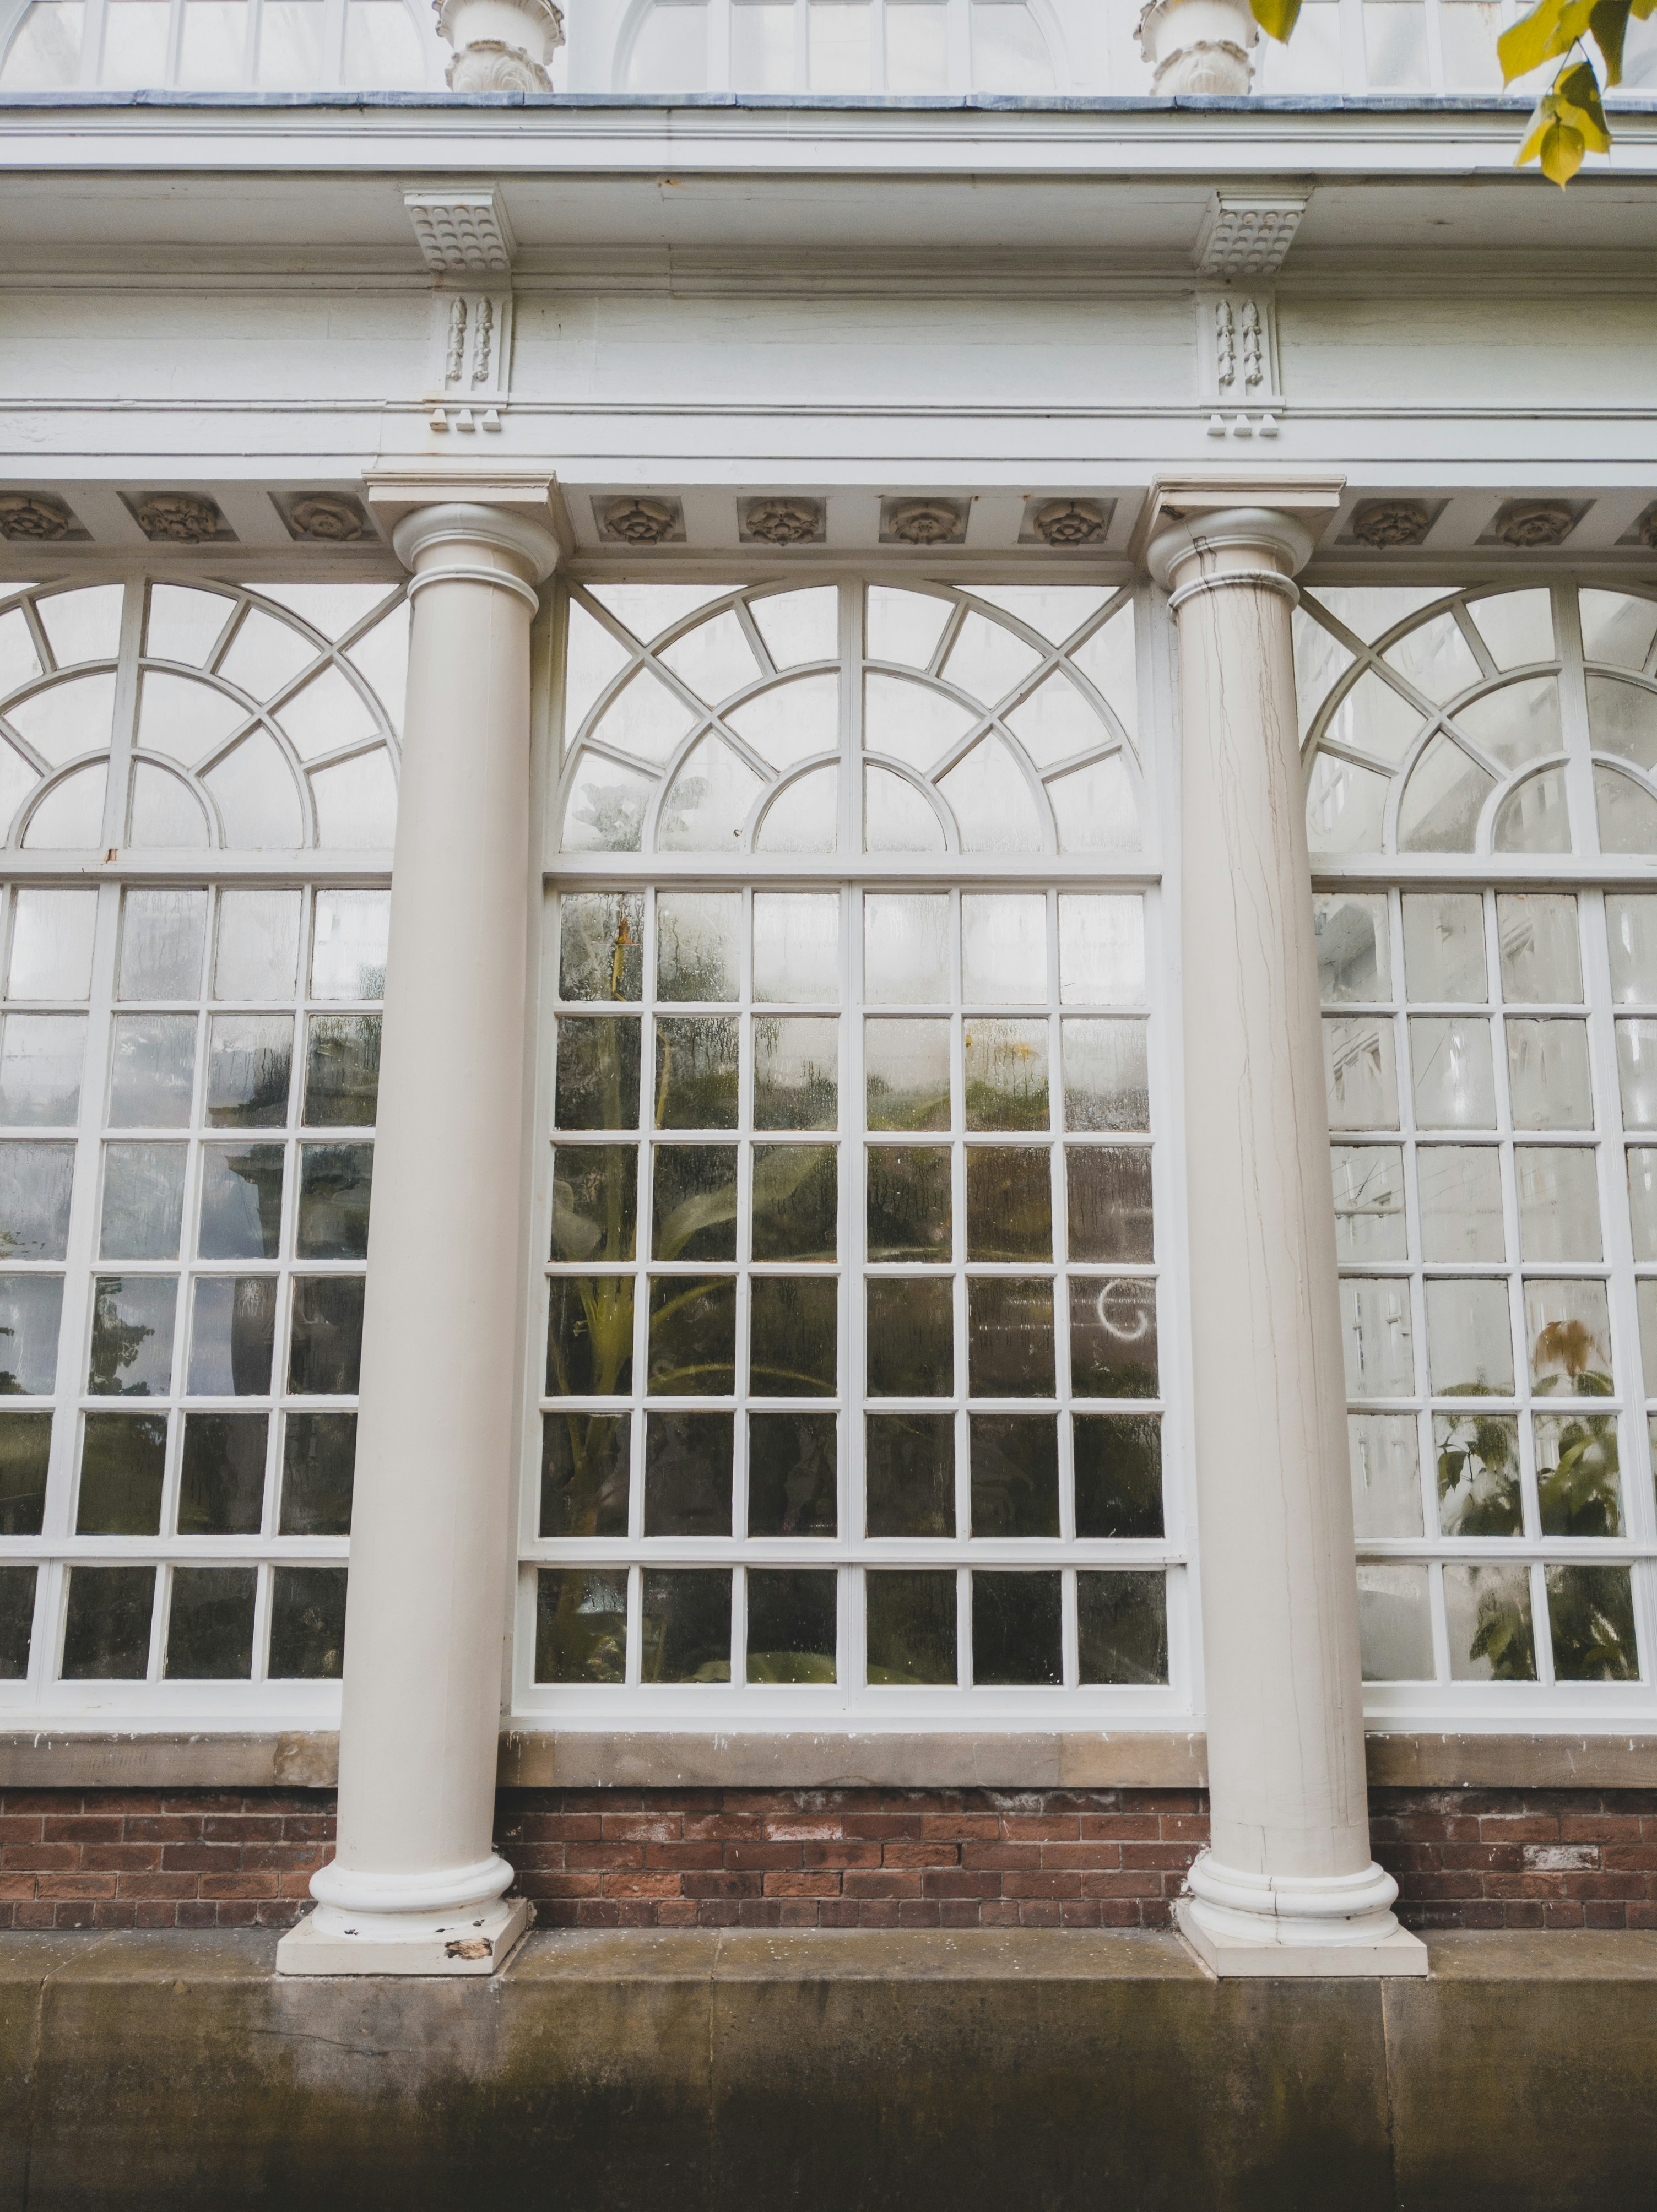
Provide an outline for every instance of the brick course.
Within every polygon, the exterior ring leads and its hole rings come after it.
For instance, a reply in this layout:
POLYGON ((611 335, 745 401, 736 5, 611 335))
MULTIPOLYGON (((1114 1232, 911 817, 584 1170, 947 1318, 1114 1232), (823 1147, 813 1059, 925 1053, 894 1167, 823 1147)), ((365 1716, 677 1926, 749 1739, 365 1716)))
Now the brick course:
MULTIPOLYGON (((1164 1790, 503 1790, 497 1808, 498 1842, 542 1926, 1162 1927, 1208 1827, 1202 1793, 1164 1790)), ((321 1791, 0 1791, 0 1929, 287 1927, 305 1909, 310 1873, 333 1855, 333 1797, 321 1791)), ((1371 1833, 1376 1856, 1400 1881, 1399 1916, 1414 1929, 1657 1928, 1657 1790, 1385 1790, 1371 1792, 1371 1833)))

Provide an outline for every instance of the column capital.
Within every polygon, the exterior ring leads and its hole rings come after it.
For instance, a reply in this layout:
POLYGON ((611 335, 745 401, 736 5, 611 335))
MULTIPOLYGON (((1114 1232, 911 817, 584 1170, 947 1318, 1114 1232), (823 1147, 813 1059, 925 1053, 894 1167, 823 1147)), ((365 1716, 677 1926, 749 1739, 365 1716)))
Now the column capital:
POLYGON ((1296 477, 1213 472, 1155 478, 1135 536, 1135 552, 1159 584, 1177 589, 1179 571, 1202 553, 1201 569, 1217 581, 1225 574, 1244 582, 1251 571, 1288 580, 1303 564, 1338 507, 1346 480, 1339 476, 1296 477))
POLYGON ((549 476, 519 478, 503 475, 470 476, 435 470, 372 471, 364 478, 369 507, 381 522, 390 526, 393 550, 404 565, 416 571, 417 586, 444 575, 494 581, 526 592, 552 573, 568 538, 554 501, 557 481, 549 476), (489 551, 508 565, 495 570, 466 560, 460 550, 467 545, 489 551))

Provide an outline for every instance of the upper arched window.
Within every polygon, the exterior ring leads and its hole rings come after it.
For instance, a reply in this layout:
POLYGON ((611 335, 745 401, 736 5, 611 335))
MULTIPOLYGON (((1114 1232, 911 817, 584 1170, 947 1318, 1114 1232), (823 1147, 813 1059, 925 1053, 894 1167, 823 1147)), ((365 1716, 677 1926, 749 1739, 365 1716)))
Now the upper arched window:
POLYGON ((1061 76, 1051 42, 1033 9, 1020 0, 734 0, 727 7, 708 5, 705 0, 644 0, 621 45, 618 85, 626 91, 682 93, 701 91, 915 94, 978 92, 1039 94, 1060 89, 1061 76))
POLYGON ((0 91, 34 91, 82 88, 214 89, 418 89, 442 85, 446 53, 429 19, 401 0, 34 0, 18 19, 0 65, 0 91))

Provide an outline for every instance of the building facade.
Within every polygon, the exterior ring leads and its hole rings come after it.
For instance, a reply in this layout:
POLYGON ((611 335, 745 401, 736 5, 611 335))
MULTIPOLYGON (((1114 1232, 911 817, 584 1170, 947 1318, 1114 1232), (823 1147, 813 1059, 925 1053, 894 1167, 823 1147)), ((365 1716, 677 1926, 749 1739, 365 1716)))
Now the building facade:
POLYGON ((1643 1922, 1657 1641, 1657 460, 1649 392, 1655 34, 1637 25, 1611 160, 1562 195, 1512 166, 1526 102, 1495 96, 1496 0, 1311 0, 1294 42, 1259 56, 1232 0, 1086 10, 1043 0, 674 0, 556 9, 484 0, 34 0, 0 19, 0 154, 7 204, 0 479, 0 1776, 26 1795, 0 1882, 23 1924, 139 1924, 177 1910, 291 1922, 284 1972, 491 1972, 527 1922, 1166 1919, 1221 1972, 1422 1972, 1407 1919, 1643 1922))

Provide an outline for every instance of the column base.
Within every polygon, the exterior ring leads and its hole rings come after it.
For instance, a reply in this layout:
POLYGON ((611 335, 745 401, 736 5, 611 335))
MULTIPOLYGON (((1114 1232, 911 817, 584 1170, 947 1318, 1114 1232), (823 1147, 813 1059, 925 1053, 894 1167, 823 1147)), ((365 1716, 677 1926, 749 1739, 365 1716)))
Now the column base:
POLYGON ((1266 1929, 1258 1937, 1214 1932, 1203 1925, 1193 1899, 1180 1899, 1173 1907, 1177 1932, 1185 1943, 1217 1978, 1334 1978, 1426 1977, 1429 1971, 1427 1948, 1418 1937, 1396 1924, 1387 1936, 1354 1942, 1274 1941, 1266 1929))
POLYGON ((499 1972, 527 1930, 529 1908, 527 1899, 495 1899, 486 1905, 466 1908, 439 1922, 431 1915, 409 1915, 407 1929, 387 1930, 387 1915, 353 1915, 322 1904, 282 1937, 277 1950, 276 1972, 285 1976, 388 1975, 442 1977, 488 1976, 499 1972))

